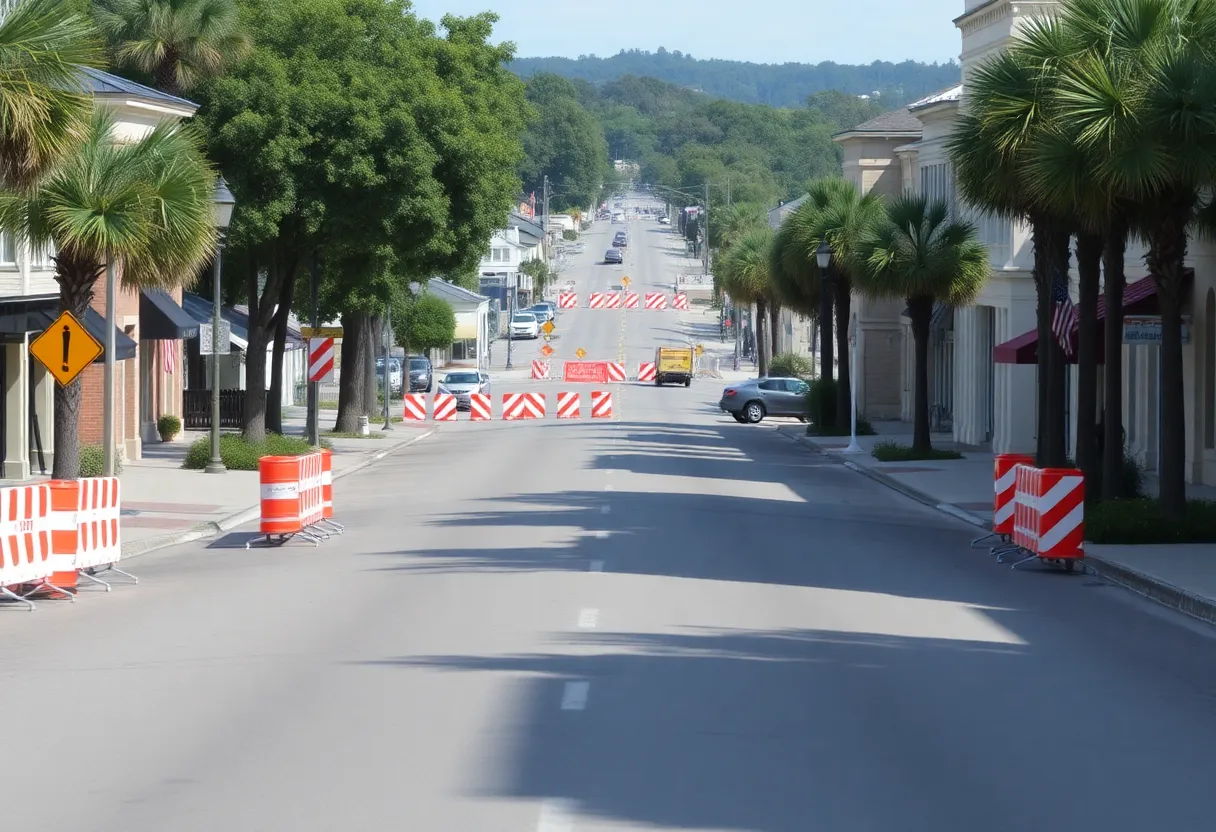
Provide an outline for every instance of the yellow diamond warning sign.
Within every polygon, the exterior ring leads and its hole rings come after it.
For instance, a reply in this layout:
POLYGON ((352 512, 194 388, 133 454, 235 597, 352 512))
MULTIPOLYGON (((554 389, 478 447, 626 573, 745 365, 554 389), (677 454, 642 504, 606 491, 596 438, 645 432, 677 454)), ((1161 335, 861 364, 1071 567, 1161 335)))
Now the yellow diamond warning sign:
POLYGON ((67 386, 87 367, 102 354, 104 347, 70 312, 64 311, 49 327, 30 344, 30 353, 43 364, 61 386, 67 386))
POLYGON ((547 334, 552 334, 555 328, 555 326, 552 320, 548 320, 542 325, 541 329, 547 334))
POLYGON ((587 354, 585 350, 581 347, 576 350, 576 355, 580 360, 584 358, 587 354))

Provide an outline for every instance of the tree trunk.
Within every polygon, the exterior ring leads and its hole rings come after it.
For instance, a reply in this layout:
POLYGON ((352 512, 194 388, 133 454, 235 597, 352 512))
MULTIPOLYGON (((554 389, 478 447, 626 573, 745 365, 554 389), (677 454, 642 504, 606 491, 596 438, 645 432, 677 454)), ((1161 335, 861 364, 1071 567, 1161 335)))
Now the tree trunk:
POLYGON ((1078 365, 1075 459, 1087 482, 1091 484, 1089 496, 1098 496, 1093 484, 1097 482, 1099 468, 1097 430, 1098 416, 1097 407, 1098 351, 1097 310, 1100 288, 1101 264, 1104 241, 1100 234, 1078 234, 1076 249, 1079 276, 1078 331, 1077 357, 1078 365))
POLYGON ((1123 350, 1122 337, 1123 315, 1123 299, 1126 279, 1124 262, 1128 232, 1126 222, 1120 217, 1111 223, 1106 235, 1103 256, 1105 311, 1105 346, 1103 422, 1104 426, 1101 494, 1104 499, 1115 499, 1123 495, 1123 480, 1124 439, 1123 428, 1123 350))
POLYGON ((348 312, 342 315, 343 335, 341 350, 341 371, 339 381, 338 415, 334 428, 336 432, 353 433, 358 431, 360 416, 369 415, 366 400, 365 366, 371 355, 372 343, 372 330, 369 314, 358 312, 348 312))
POLYGON ((851 391, 851 353, 849 343, 849 332, 851 324, 851 288, 847 281, 838 279, 833 287, 836 310, 836 337, 838 356, 837 406, 836 410, 837 426, 842 427, 850 425, 852 404, 851 391))
POLYGON ((767 329, 767 305, 763 299, 757 299, 756 306, 755 324, 756 349, 759 377, 764 377, 768 375, 767 347, 765 330, 767 329))
POLYGON ((294 275, 284 280, 281 290, 278 308, 273 321, 273 346, 270 389, 268 397, 266 416, 266 426, 268 431, 280 434, 284 433, 282 419, 283 367, 285 352, 285 345, 291 306, 293 301, 295 279, 294 275))
POLYGON ((1171 211, 1165 212, 1148 231, 1150 250, 1146 259, 1151 273, 1156 282, 1162 321, 1162 340, 1160 352, 1161 403, 1159 497, 1163 514, 1170 520, 1179 521, 1184 517, 1186 506, 1186 431, 1182 340, 1181 336, 1184 263, 1187 247, 1186 222, 1194 202, 1181 197, 1171 211))
POLYGON ((918 296, 907 299, 914 341, 915 369, 914 400, 914 428, 913 449, 926 453, 931 450, 930 417, 929 408, 929 356, 930 328, 934 305, 934 298, 930 296, 918 296))
POLYGON ((830 281, 821 280, 820 285, 819 314, 820 377, 832 381, 835 377, 834 357, 833 300, 830 281))
POLYGON ((266 436, 266 347, 270 337, 269 331, 284 279, 288 273, 294 273, 294 267, 275 262, 268 270, 265 285, 258 291, 259 274, 258 261, 250 257, 246 279, 246 286, 249 302, 247 349, 245 357, 245 389, 243 398, 242 433, 247 442, 262 442, 266 436))
POLYGON ((1063 467, 1068 464, 1065 431, 1065 386, 1067 366, 1063 351, 1052 332, 1051 321, 1053 312, 1052 283, 1056 274, 1066 277, 1068 273, 1071 233, 1059 224, 1046 218, 1035 218, 1033 222, 1035 275, 1037 301, 1038 413, 1038 451, 1035 463, 1040 467, 1063 467))
MULTIPOLYGON (((66 386, 56 385, 54 393, 54 450, 52 464, 52 479, 75 480, 80 474, 79 412, 82 395, 82 379, 78 377, 66 386)), ((101 272, 94 266, 57 274, 60 290, 60 304, 62 310, 69 311, 82 322, 94 296, 94 286, 101 272)), ((102 443, 114 444, 114 438, 102 436, 102 443)))
POLYGON ((770 360, 774 357, 780 354, 779 333, 781 307, 774 302, 770 301, 769 311, 770 327, 770 339, 771 347, 769 356, 770 360))

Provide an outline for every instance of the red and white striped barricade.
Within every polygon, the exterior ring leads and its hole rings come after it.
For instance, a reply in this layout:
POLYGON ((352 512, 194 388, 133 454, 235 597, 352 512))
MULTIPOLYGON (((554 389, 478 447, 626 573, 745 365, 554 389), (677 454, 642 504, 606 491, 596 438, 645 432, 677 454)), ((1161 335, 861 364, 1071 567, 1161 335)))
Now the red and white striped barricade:
MULTIPOLYGON (((324 516, 322 478, 322 461, 320 452, 314 451, 297 456, 267 456, 259 459, 259 473, 261 497, 260 528, 264 543, 281 545, 296 535, 319 546, 321 539, 329 537, 329 533, 319 526, 324 516)), ((251 548, 253 541, 247 541, 246 548, 251 548)))
POLYGON ((637 381, 642 382, 651 382, 655 381, 656 375, 656 364, 653 362, 641 362, 639 366, 637 381))
POLYGON ((121 514, 120 485, 118 477, 93 477, 65 481, 59 480, 50 482, 52 507, 52 558, 57 568, 50 582, 61 589, 75 589, 79 575, 111 591, 111 584, 96 577, 97 571, 117 573, 138 584, 138 579, 115 566, 121 558, 120 521, 121 514))
POLYGON ((603 308, 605 303, 605 293, 599 292, 592 292, 589 296, 588 308, 595 309, 603 308))
POLYGON ((542 419, 545 415, 545 394, 529 393, 510 393, 503 395, 503 418, 507 420, 542 419))
POLYGON ((491 403, 491 398, 489 394, 481 393, 470 394, 470 417, 471 421, 486 421, 491 420, 492 416, 491 403))
POLYGON ((661 293, 645 292, 644 306, 646 309, 663 310, 667 309, 667 296, 661 293))
POLYGON ((687 311, 689 308, 689 304, 687 295, 682 293, 674 294, 673 301, 673 308, 676 310, 687 311))
POLYGON ((626 292, 624 295, 624 308, 629 309, 635 309, 639 308, 639 295, 635 292, 626 292))
POLYGON ((626 379, 624 364, 616 362, 608 362, 607 365, 609 382, 624 382, 626 379))
POLYGON ((577 308, 577 294, 574 292, 560 292, 558 295, 558 309, 570 309, 577 308))
POLYGON ((545 380, 549 379, 550 367, 550 362, 542 360, 531 360, 531 378, 535 380, 545 380))
POLYGON ((989 540, 998 540, 998 544, 991 547, 990 554, 1001 555, 1015 548, 1011 542, 1013 526, 1015 483, 1015 467, 1020 464, 1033 466, 1034 460, 1033 456, 1022 454, 999 454, 994 457, 994 495, 992 532, 970 542, 973 548, 978 546, 989 540))
POLYGON ((1013 545, 1027 551, 1035 551, 1037 547, 1038 510, 1037 481, 1039 470, 1031 465, 1018 464, 1014 466, 1015 482, 1013 526, 1011 536, 1013 545))
POLYGON ((319 452, 321 456, 321 489, 323 510, 322 515, 322 524, 340 534, 344 531, 344 526, 334 520, 332 459, 333 455, 331 450, 327 448, 321 448, 319 452))
POLYGON ((27 597, 43 590, 74 598, 70 591, 55 586, 49 581, 55 570, 52 553, 53 516, 49 483, 34 485, 0 488, 0 594, 24 603, 32 610, 37 606, 27 597))
POLYGON ((427 417, 427 407, 425 394, 419 393, 406 393, 403 398, 403 417, 404 421, 425 421, 427 417))
POLYGON ((436 421, 456 421, 457 404, 455 395, 448 393, 439 393, 434 395, 434 409, 432 418, 436 421))
POLYGON ((1083 474, 1079 470, 1058 468, 1040 469, 1018 464, 1015 469, 1014 519, 1013 542, 1027 552, 1027 556, 1015 563, 1013 567, 1034 559, 1061 562, 1069 572, 1074 570, 1076 562, 1084 557, 1084 508, 1085 494, 1083 474))
POLYGON ((621 308, 622 300, 622 295, 618 292, 606 293, 604 308, 613 309, 617 309, 621 308))
POLYGON ((611 392, 607 391, 592 391, 591 396, 591 418, 611 418, 613 414, 611 392))
POLYGON ((579 419, 580 415, 581 395, 576 392, 559 392, 557 395, 557 418, 562 419, 579 419))

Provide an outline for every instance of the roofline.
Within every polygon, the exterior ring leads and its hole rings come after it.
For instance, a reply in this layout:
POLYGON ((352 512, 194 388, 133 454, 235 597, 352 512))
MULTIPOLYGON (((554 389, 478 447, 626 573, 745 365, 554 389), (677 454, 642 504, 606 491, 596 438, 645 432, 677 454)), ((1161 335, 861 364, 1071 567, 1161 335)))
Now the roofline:
POLYGON ((868 131, 861 131, 854 129, 834 134, 831 138, 835 142, 845 139, 861 137, 900 138, 920 138, 923 134, 923 130, 915 131, 896 131, 890 130, 868 131))
POLYGON ((965 20, 986 10, 1004 1, 1005 0, 989 0, 983 3, 955 18, 952 23, 957 27, 965 20))

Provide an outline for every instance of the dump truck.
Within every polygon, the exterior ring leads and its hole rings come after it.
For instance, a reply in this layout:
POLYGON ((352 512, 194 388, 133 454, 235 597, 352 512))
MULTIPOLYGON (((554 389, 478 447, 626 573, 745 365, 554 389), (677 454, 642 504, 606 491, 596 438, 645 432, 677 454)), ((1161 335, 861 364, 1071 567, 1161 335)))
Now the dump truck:
POLYGON ((660 347, 656 350, 655 369, 655 385, 659 386, 670 383, 683 383, 686 387, 690 386, 694 373, 694 352, 691 347, 687 348, 660 347))

